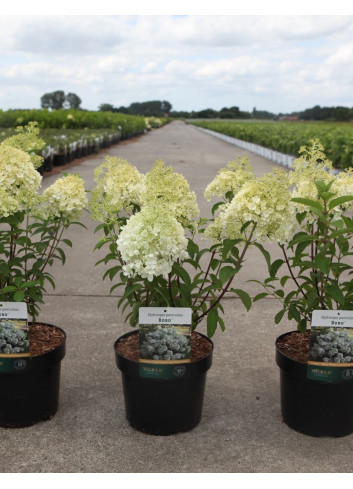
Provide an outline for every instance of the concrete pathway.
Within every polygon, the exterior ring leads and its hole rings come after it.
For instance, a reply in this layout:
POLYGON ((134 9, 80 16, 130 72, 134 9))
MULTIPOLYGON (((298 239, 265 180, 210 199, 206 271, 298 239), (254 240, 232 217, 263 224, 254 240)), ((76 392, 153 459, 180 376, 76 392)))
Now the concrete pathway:
MULTIPOLYGON (((96 239, 92 232, 95 226, 86 214, 84 221, 89 230, 75 228, 68 233, 74 244, 73 250, 68 250, 65 268, 55 267, 57 289, 48 293, 39 319, 62 327, 67 333, 67 353, 62 365, 60 409, 52 420, 29 428, 10 430, 1 429, 0 471, 4 473, 16 472, 29 473, 225 473, 352 472, 353 435, 340 439, 315 439, 292 431, 281 420, 279 397, 279 372, 275 362, 274 343, 277 335, 294 328, 289 324, 274 325, 273 318, 277 308, 273 300, 258 301, 248 314, 238 299, 230 296, 225 302, 226 333, 216 333, 213 365, 208 374, 202 420, 198 427, 187 433, 164 437, 149 436, 131 429, 126 420, 120 373, 115 364, 113 345, 116 338, 130 329, 123 321, 120 311, 116 309, 117 296, 109 296, 110 283, 102 282, 102 267, 93 267, 100 255, 92 252, 96 239)), ((80 172, 90 190, 93 185, 93 171, 103 160, 106 154, 115 155, 126 159, 143 171, 148 171, 155 159, 161 159, 185 175, 196 192, 203 212, 209 212, 209 207, 202 197, 204 189, 220 168, 247 152, 180 122, 174 122, 162 128, 117 145, 85 159, 79 166, 70 168, 70 172, 80 172)), ((261 277, 264 272, 263 260, 255 253, 248 256, 247 272, 239 274, 236 282, 244 286, 249 275, 261 277)), ((256 175, 272 170, 275 164, 258 156, 248 154, 256 175)), ((44 186, 51 184, 58 176, 54 175, 44 178, 44 186)), ((257 288, 248 288, 253 295, 257 288)))

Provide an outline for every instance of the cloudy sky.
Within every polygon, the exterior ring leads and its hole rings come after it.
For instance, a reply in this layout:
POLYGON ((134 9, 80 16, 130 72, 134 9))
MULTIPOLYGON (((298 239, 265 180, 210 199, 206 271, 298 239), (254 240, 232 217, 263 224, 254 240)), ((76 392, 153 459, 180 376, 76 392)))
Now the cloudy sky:
POLYGON ((59 90, 76 93, 82 100, 82 108, 96 110, 101 103, 109 103, 117 107, 149 100, 168 100, 175 110, 199 110, 210 107, 219 110, 223 107, 237 106, 242 110, 263 110, 286 113, 319 105, 324 106, 340 105, 353 107, 353 14, 330 15, 287 14, 277 15, 208 15, 191 14, 175 15, 166 13, 123 15, 98 14, 78 15, 39 14, 14 15, 12 11, 0 17, 0 109, 19 108, 40 108, 40 98, 44 93, 59 90))

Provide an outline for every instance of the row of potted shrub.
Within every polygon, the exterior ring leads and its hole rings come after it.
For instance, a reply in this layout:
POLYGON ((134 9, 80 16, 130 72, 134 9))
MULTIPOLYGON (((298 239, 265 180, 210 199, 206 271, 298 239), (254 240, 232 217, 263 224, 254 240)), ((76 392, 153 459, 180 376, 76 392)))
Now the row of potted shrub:
POLYGON ((51 171, 53 167, 64 165, 76 159, 90 155, 119 142, 122 138, 121 129, 114 132, 107 130, 103 130, 92 132, 85 132, 76 130, 56 131, 50 131, 46 130, 43 136, 47 144, 42 150, 43 163, 39 170, 41 172, 51 171))
MULTIPOLYGON (((123 124, 110 129, 98 127, 94 129, 84 128, 79 129, 65 128, 61 128, 58 121, 55 122, 59 127, 55 129, 51 127, 46 127, 41 129, 41 137, 46 143, 44 147, 38 152, 43 158, 43 163, 38 170, 42 173, 51 171, 53 167, 64 165, 74 160, 97 152, 119 142, 141 134, 154 128, 158 128, 167 123, 167 119, 163 118, 149 117, 144 118, 135 116, 129 116, 135 123, 126 124, 127 119, 122 119, 121 123, 123 124)), ((12 136, 16 133, 15 127, 2 127, 0 130, 0 141, 12 136)), ((12 116, 14 112, 18 115, 15 120, 17 124, 21 123, 27 119, 29 115, 32 115, 32 111, 10 111, 12 116), (27 117, 23 116, 28 112, 27 117), (22 115, 16 113, 20 112, 22 115)), ((42 126, 46 124, 51 126, 55 123, 51 120, 57 115, 55 110, 54 112, 45 111, 46 116, 50 119, 51 123, 41 121, 41 117, 37 117, 40 111, 35 111, 37 118, 37 123, 40 128, 39 120, 42 126)), ((65 120, 72 120, 72 114, 62 110, 62 116, 65 116, 65 120)), ((3 124, 12 122, 13 117, 3 122, 3 124)), ((96 125, 102 124, 98 115, 96 125)), ((1 110, 0 112, 0 122, 1 120, 1 110)))
MULTIPOLYGON (((254 176, 248 159, 244 157, 230 163, 220 171, 205 190, 205 199, 217 199, 212 208, 212 218, 200 218, 196 197, 184 177, 158 160, 147 174, 142 174, 127 161, 108 156, 95 172, 95 183, 89 205, 92 219, 99 222, 95 232, 102 233, 95 248, 107 251, 102 261, 107 267, 103 277, 112 280, 111 293, 121 286, 123 293, 118 303, 132 327, 138 324, 139 310, 143 307, 191 308, 192 314, 192 349, 202 345, 200 356, 189 362, 176 365, 172 379, 143 379, 137 357, 130 358, 126 351, 135 344, 138 354, 138 330, 123 336, 114 345, 117 364, 123 375, 126 415, 132 427, 151 434, 165 435, 193 429, 200 422, 206 374, 212 363, 213 344, 210 339, 218 327, 225 331, 222 300, 227 292, 231 292, 240 298, 248 311, 254 302, 268 296, 276 298, 282 306, 273 319, 276 324, 285 316, 296 323, 299 335, 304 349, 308 347, 306 331, 314 309, 353 310, 353 291, 351 282, 353 175, 351 170, 334 175, 328 171, 332 166, 318 141, 312 141, 311 146, 302 150, 291 171, 277 170, 258 178, 254 176), (264 291, 253 298, 244 290, 234 287, 234 280, 240 269, 246 266, 245 259, 250 246, 262 252, 269 276, 262 284, 264 291), (284 258, 273 260, 265 244, 272 241, 279 245, 284 258), (197 326, 205 320, 208 337, 197 333, 197 326), (209 239, 198 242, 199 234, 209 239)), ((0 426, 26 426, 52 417, 58 408, 59 366, 65 354, 65 334, 60 328, 35 323, 48 284, 54 285, 53 277, 47 270, 55 260, 65 262, 64 245, 72 246, 62 233, 70 226, 76 224, 82 211, 88 204, 83 182, 78 174, 61 177, 38 197, 41 178, 36 169, 42 162, 27 150, 41 145, 36 126, 30 125, 26 130, 0 144, 1 199, 0 204, 0 272, 0 301, 26 302, 33 320, 30 330, 35 335, 42 328, 50 330, 60 343, 44 355, 33 355, 30 372, 1 373, 0 426), (39 382, 26 378, 33 373, 39 382), (51 376, 55 386, 47 384, 51 376)), ((281 350, 277 342, 277 362, 281 369, 282 413, 287 425, 310 436, 343 436, 353 432, 353 376, 340 384, 307 379, 305 361, 292 360, 289 350, 281 350)))
POLYGON ((298 121, 279 121, 275 122, 271 121, 230 121, 208 120, 196 120, 189 123, 200 127, 214 131, 246 142, 253 143, 272 150, 291 156, 298 157, 300 148, 309 144, 313 138, 318 138, 325 147, 325 152, 337 169, 350 168, 353 163, 353 127, 352 123, 342 122, 332 122, 312 121, 308 122, 298 121))

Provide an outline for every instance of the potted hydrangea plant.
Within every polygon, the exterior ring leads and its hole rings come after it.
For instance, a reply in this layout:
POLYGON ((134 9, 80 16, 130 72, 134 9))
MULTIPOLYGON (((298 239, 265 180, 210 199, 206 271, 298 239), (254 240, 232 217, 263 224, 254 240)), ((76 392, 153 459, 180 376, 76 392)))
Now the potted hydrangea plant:
MULTIPOLYGON (((324 149, 318 140, 311 140, 311 146, 300 148, 300 156, 294 163, 292 169, 273 186, 268 186, 264 190, 274 195, 281 191, 281 200, 274 199, 271 209, 264 209, 262 201, 250 196, 261 179, 248 182, 232 203, 234 216, 240 212, 243 219, 260 226, 268 219, 270 213, 282 213, 285 218, 277 232, 270 230, 264 241, 272 240, 278 243, 282 257, 273 259, 267 248, 259 245, 267 264, 268 277, 261 283, 265 290, 254 298, 254 302, 265 297, 272 297, 281 303, 281 307, 273 319, 277 325, 285 316, 296 323, 298 329, 282 335, 276 340, 276 359, 281 373, 281 401, 283 420, 293 429, 312 436, 343 436, 353 432, 353 379, 347 376, 347 381, 338 383, 312 378, 307 374, 308 369, 310 338, 313 311, 353 311, 352 250, 353 222, 352 218, 353 202, 353 169, 349 169, 338 173, 333 171, 332 164, 325 155, 324 149), (248 211, 237 203, 242 194, 248 197, 248 211)), ((323 359, 327 363, 349 362, 353 360, 352 342, 345 332, 327 331, 313 347, 311 360, 323 359)))
POLYGON ((0 317, 0 384, 1 388, 0 413, 0 427, 19 427, 28 426, 52 417, 58 410, 60 370, 60 363, 65 354, 66 334, 61 328, 36 322, 47 284, 54 286, 54 278, 47 269, 56 261, 65 263, 65 255, 62 245, 72 246, 71 242, 65 238, 65 231, 73 224, 80 224, 77 220, 87 203, 83 181, 79 175, 65 175, 59 178, 40 195, 39 191, 42 178, 37 169, 42 163, 42 158, 36 154, 45 144, 38 136, 38 130, 36 123, 30 123, 26 128, 18 127, 16 135, 4 140, 0 147, 0 303, 24 303, 31 320, 26 336, 24 331, 16 327, 10 328, 9 322, 0 317), (5 371, 1 368, 3 357, 14 355, 25 346, 29 347, 29 359, 28 368, 22 372, 23 361, 18 371, 5 371))
MULTIPOLYGON (((90 206, 92 219, 101 223, 95 229, 101 233, 95 248, 106 252, 98 262, 107 265, 103 278, 108 277, 113 282, 111 292, 122 287, 122 295, 118 302, 131 326, 138 324, 140 308, 157 307, 190 308, 192 312, 191 361, 176 371, 180 378, 165 380, 139 378, 139 334, 136 330, 118 339, 115 345, 117 363, 123 374, 126 415, 131 425, 139 430, 162 435, 191 429, 200 422, 206 371, 211 365, 213 345, 210 339, 218 327, 225 330, 222 299, 228 291, 240 297, 247 309, 252 301, 244 290, 232 287, 233 279, 243 265, 245 255, 250 246, 257 241, 258 227, 251 223, 230 222, 230 217, 220 221, 219 214, 227 209, 236 193, 251 176, 251 168, 246 157, 233 161, 220 171, 204 192, 208 200, 216 196, 217 202, 212 206, 212 218, 200 217, 195 194, 184 177, 162 161, 156 161, 150 171, 143 175, 126 160, 109 157, 95 171, 96 184, 91 194, 90 206), (196 328, 203 320, 207 329, 207 336, 197 332, 196 328), (237 230, 237 238, 231 237, 235 226, 237 230)), ((156 361, 160 358, 169 360, 178 359, 189 350, 184 340, 177 344, 171 330, 143 332, 142 350, 156 361)))

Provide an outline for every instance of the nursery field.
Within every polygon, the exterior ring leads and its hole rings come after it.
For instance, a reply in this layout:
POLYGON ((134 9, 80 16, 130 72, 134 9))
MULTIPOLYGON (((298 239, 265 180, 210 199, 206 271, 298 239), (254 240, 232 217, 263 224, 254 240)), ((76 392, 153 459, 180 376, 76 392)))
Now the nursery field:
POLYGON ((68 110, 63 109, 51 111, 44 109, 42 110, 16 110, 0 111, 0 142, 16 133, 17 126, 24 126, 33 121, 37 122, 40 132, 40 136, 46 144, 41 153, 44 159, 41 173, 51 171, 53 166, 61 166, 75 159, 83 157, 124 140, 143 133, 149 129, 162 126, 168 120, 152 117, 148 118, 117 113, 86 111, 72 109, 68 110))
POLYGON ((316 138, 320 140, 324 147, 327 155, 331 160, 336 168, 347 168, 353 166, 353 123, 327 122, 296 122, 282 121, 256 122, 248 121, 242 122, 236 121, 201 120, 190 122, 194 125, 214 131, 239 139, 260 145, 279 152, 297 157, 301 146, 308 145, 311 139, 316 138))

